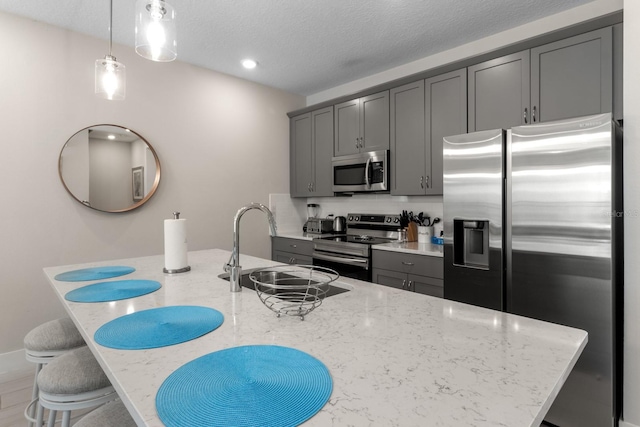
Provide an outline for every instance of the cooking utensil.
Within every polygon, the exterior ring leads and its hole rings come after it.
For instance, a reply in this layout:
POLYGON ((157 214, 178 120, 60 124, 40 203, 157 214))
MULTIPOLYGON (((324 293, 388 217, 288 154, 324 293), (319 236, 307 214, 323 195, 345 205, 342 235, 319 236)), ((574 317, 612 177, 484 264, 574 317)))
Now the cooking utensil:
POLYGON ((432 226, 440 222, 441 221, 440 218, 436 217, 437 218, 434 218, 433 222, 431 222, 430 226, 432 226))

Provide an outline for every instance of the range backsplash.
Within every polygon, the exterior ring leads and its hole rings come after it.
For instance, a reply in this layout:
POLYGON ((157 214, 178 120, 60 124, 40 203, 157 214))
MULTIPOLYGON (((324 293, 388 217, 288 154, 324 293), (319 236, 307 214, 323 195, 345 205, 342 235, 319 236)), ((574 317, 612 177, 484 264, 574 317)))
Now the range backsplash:
MULTIPOLYGON (((443 218, 443 205, 441 196, 393 196, 386 194, 365 194, 348 197, 296 198, 291 198, 289 194, 270 194, 269 201, 269 206, 275 216, 279 232, 294 232, 301 231, 306 219, 307 212, 306 207, 307 203, 316 203, 320 205, 320 217, 325 217, 331 214, 344 216, 350 213, 399 214, 404 210, 412 211, 416 214, 423 211, 426 216, 443 218)), ((436 224, 434 235, 439 235, 443 223, 436 224)))

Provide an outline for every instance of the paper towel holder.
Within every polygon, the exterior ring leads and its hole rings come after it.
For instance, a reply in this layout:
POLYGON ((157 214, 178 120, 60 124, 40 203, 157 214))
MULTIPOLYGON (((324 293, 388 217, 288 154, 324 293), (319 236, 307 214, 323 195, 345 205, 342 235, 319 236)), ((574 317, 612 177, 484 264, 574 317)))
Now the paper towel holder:
MULTIPOLYGON (((165 267, 163 268, 163 272, 169 274, 174 274, 186 272, 191 270, 191 266, 188 266, 177 269, 168 269, 165 267)), ((174 218, 175 220, 179 219, 180 212, 173 212, 174 218)))

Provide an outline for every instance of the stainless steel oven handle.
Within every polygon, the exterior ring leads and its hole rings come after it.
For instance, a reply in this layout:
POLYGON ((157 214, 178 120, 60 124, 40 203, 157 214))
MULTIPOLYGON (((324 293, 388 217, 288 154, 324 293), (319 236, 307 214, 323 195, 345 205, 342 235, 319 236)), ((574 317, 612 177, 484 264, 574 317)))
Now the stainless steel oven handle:
POLYGON ((365 169, 365 176, 366 188, 369 189, 371 188, 371 184, 369 180, 369 170, 371 163, 371 157, 368 157, 366 162, 365 169))
POLYGON ((312 256, 313 258, 318 259, 344 264, 351 265, 364 265, 368 264, 368 260, 359 258, 347 258, 322 254, 314 252, 312 256))

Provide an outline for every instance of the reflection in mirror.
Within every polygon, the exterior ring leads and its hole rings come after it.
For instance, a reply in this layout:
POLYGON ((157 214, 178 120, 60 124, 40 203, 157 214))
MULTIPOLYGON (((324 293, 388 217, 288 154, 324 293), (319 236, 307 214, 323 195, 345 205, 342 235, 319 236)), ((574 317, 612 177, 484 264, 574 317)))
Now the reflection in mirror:
POLYGON ((145 139, 131 130, 116 125, 97 125, 80 130, 65 143, 59 156, 59 174, 63 184, 69 193, 79 202, 91 208, 106 212, 125 212, 141 206, 156 192, 160 179, 160 163, 155 151, 145 139))

